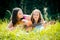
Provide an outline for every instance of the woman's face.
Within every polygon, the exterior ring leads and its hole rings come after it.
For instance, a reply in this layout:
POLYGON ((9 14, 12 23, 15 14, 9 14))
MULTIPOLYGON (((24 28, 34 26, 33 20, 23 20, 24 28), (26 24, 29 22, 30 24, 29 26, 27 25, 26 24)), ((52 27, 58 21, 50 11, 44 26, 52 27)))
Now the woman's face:
POLYGON ((39 12, 33 12, 33 18, 36 22, 39 18, 39 12))
POLYGON ((19 10, 17 14, 17 17, 18 19, 23 18, 23 12, 19 10))

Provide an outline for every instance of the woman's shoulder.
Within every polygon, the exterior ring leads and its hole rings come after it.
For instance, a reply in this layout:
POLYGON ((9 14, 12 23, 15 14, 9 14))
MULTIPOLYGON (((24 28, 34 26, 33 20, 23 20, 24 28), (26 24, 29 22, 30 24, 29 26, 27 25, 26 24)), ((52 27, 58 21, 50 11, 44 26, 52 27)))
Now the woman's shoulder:
POLYGON ((14 29, 12 21, 10 21, 7 27, 8 30, 13 30, 14 29))
POLYGON ((12 21, 11 20, 8 25, 9 28, 14 26, 13 25, 12 21))

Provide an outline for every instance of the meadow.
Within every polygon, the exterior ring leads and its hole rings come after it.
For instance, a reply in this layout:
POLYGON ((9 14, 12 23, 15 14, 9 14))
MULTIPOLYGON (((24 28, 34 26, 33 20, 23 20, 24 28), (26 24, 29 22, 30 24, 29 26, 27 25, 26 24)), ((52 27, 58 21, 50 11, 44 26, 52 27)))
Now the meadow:
POLYGON ((16 28, 16 29, 11 31, 7 29, 9 28, 7 26, 9 22, 10 21, 6 20, 4 21, 0 20, 0 40, 60 40, 60 22, 56 21, 56 23, 51 25, 47 25, 47 27, 41 31, 37 31, 37 32, 32 31, 28 32, 20 30, 20 28, 16 28))

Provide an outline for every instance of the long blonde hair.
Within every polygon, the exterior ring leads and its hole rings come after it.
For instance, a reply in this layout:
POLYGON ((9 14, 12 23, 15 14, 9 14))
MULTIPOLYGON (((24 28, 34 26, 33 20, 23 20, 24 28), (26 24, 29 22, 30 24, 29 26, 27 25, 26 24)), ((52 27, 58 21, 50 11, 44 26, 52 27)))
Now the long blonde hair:
POLYGON ((42 21, 40 20, 43 20, 43 18, 40 10, 36 9, 32 11, 31 16, 31 20, 33 24, 35 21, 33 18, 33 12, 35 12, 35 11, 39 13, 39 16, 38 23, 42 21))

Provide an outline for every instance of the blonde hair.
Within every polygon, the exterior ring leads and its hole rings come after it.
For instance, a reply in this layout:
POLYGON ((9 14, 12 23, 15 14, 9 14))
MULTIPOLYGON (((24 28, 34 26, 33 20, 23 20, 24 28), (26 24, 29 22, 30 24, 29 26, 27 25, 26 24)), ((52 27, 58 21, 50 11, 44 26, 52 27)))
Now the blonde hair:
POLYGON ((31 20, 33 24, 35 20, 33 18, 33 14, 34 12, 38 12, 39 14, 38 24, 42 19, 43 21, 43 18, 40 10, 36 9, 32 11, 31 16, 31 20))

